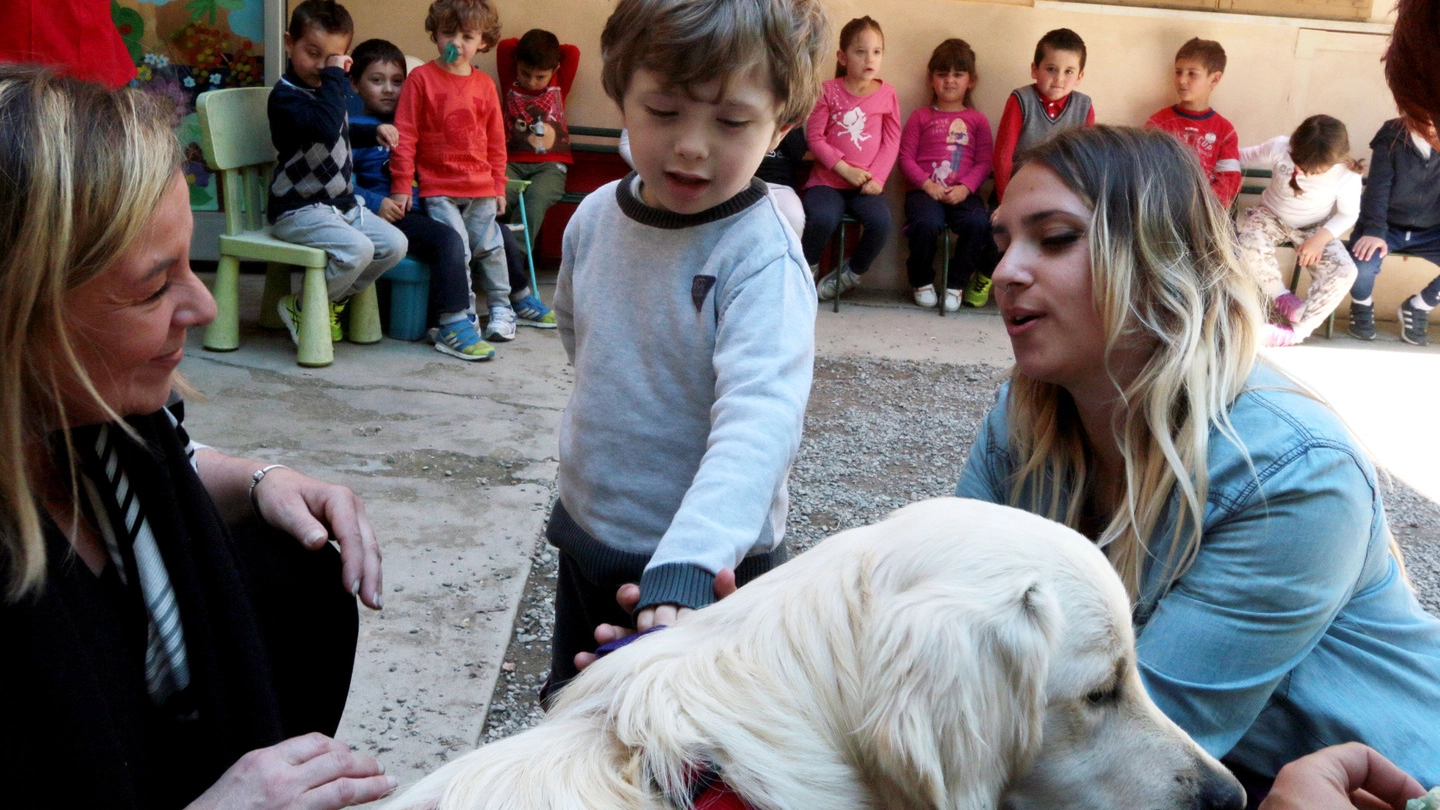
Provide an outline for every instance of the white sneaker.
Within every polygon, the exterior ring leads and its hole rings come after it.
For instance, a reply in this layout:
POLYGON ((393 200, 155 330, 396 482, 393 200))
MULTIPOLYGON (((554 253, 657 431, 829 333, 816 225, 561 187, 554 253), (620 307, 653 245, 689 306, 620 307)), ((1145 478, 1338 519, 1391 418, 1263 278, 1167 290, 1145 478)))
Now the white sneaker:
POLYGON ((860 277, 849 269, 848 262, 837 271, 832 272, 820 280, 817 285, 818 300, 830 300, 843 293, 858 286, 860 282, 860 277))
POLYGON ((915 288, 913 292, 914 301, 920 307, 929 309, 934 308, 937 304, 937 295, 932 283, 921 287, 915 288))
POLYGON ((945 295, 944 306, 945 312, 955 312, 959 310, 961 305, 961 290, 947 289, 945 295))
POLYGON ((496 304, 489 307, 489 319, 484 332, 484 338, 489 341, 512 341, 516 335, 516 315, 510 306, 496 304))

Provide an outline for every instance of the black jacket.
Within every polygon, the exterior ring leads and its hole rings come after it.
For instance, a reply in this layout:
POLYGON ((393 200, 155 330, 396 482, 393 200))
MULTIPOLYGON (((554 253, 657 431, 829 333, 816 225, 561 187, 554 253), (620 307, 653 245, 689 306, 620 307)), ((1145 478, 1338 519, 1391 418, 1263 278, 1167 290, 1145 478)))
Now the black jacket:
POLYGON ((1369 175, 1362 196, 1360 216, 1355 231, 1355 236, 1373 236, 1384 239, 1388 228, 1403 230, 1423 230, 1440 225, 1440 151, 1432 150, 1428 158, 1422 157, 1401 120, 1397 118, 1386 122, 1371 141, 1372 159, 1369 175))

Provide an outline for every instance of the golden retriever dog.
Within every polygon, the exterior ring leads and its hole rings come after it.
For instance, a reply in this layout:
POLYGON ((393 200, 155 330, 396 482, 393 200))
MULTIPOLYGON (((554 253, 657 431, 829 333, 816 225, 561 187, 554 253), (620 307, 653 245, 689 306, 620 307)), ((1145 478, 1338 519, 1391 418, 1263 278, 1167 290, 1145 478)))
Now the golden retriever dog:
POLYGON ((707 766, 756 810, 884 808, 888 810, 1240 810, 1245 796, 1237 781, 1149 701, 1138 674, 1128 599, 1110 565, 1093 543, 1063 526, 1018 510, 948 497, 909 505, 879 523, 837 534, 725 599, 599 660, 567 687, 539 726, 460 757, 394 799, 386 810, 657 810, 688 807, 695 772, 707 766))

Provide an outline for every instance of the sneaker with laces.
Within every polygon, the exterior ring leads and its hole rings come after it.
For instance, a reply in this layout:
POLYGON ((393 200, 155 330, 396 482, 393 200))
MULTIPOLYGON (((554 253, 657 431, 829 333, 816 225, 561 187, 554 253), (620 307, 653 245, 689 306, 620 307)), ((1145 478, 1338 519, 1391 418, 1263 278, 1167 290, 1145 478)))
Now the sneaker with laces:
POLYGON ((1262 341, 1265 346, 1272 347, 1285 347, 1298 345, 1303 341, 1295 333, 1293 327, 1287 325, 1265 324, 1264 330, 1262 334, 1262 341))
POLYGON ((340 316, 345 309, 348 301, 334 302, 329 304, 329 317, 330 321, 332 342, 340 342, 344 340, 345 336, 340 320, 340 316))
POLYGON ((921 287, 915 288, 913 292, 914 301, 919 306, 923 308, 934 308, 937 304, 937 295, 934 287, 931 283, 921 287))
POLYGON ((947 289, 945 293, 944 304, 944 308, 946 312, 955 312, 960 309, 962 301, 962 292, 957 289, 947 289))
POLYGON ((819 300, 830 300, 859 285, 860 279, 858 275, 851 271, 847 262, 841 268, 828 274, 817 283, 817 291, 819 300))
POLYGON ((1369 341, 1376 339, 1375 317, 1373 305, 1361 305, 1352 302, 1350 309, 1350 321, 1347 331, 1349 335, 1357 339, 1369 341))
POLYGON ((468 319, 464 318, 429 331, 436 351, 453 356, 466 361, 481 361, 490 359, 496 354, 493 346, 482 339, 468 319))
POLYGON ((298 296, 290 294, 279 299, 277 306, 278 315, 286 328, 293 343, 298 346, 298 335, 301 319, 301 313, 298 296))
POLYGON ((963 291, 963 302, 965 306, 974 307, 982 307, 988 302, 992 285, 992 279, 976 271, 963 291))
POLYGON ((517 319, 518 324, 545 329, 553 329, 557 327, 557 322, 553 311, 541 301, 537 295, 532 293, 516 301, 512 301, 513 310, 517 319))
POLYGON ((1287 324, 1294 324, 1299 322, 1301 314, 1307 304, 1295 294, 1287 291, 1276 298, 1272 302, 1274 310, 1287 324))
POLYGON ((489 306, 489 318, 484 331, 484 339, 491 341, 512 341, 516 335, 516 314, 511 307, 501 304, 489 306))
POLYGON ((1419 346, 1428 345, 1428 311, 1416 308, 1408 297, 1399 307, 1398 314, 1402 326, 1401 337, 1404 342, 1419 346))

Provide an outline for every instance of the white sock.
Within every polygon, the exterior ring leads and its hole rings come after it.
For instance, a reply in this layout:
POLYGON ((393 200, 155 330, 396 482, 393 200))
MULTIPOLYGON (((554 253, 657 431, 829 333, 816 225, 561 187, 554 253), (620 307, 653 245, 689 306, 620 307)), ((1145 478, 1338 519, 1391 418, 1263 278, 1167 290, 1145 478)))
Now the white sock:
POLYGON ((458 312, 442 313, 438 319, 439 325, 443 327, 459 321, 468 319, 468 312, 458 312))
POLYGON ((1428 311, 1434 308, 1433 306, 1425 302, 1421 294, 1415 294, 1410 300, 1411 306, 1417 310, 1428 311))
POLYGON ((1356 299, 1352 299, 1353 305, 1365 307, 1373 307, 1373 295, 1362 300, 1356 299))

